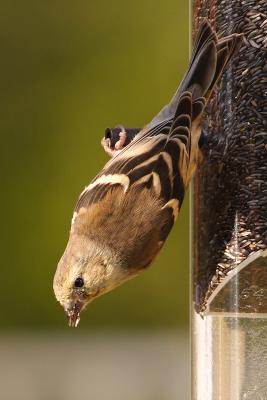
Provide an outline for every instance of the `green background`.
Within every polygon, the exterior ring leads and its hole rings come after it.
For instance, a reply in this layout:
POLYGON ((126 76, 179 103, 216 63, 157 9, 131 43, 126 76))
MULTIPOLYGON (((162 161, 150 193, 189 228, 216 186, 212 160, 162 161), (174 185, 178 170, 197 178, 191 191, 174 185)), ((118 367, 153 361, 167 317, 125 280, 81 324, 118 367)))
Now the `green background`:
MULTIPOLYGON (((139 127, 148 122, 171 97, 184 73, 188 62, 188 2, 184 0, 152 1, 135 0, 134 2, 118 0, 66 1, 15 1, 2 3, 0 17, 1 60, 0 65, 1 87, 0 123, 1 127, 1 239, 1 313, 0 324, 2 329, 44 329, 67 328, 63 310, 54 298, 52 283, 54 272, 67 240, 73 208, 79 194, 108 159, 99 144, 105 128, 121 123, 128 127, 139 127)), ((188 321, 188 202, 185 200, 181 214, 162 252, 152 267, 139 277, 94 302, 82 316, 81 327, 159 327, 184 326, 188 321)))

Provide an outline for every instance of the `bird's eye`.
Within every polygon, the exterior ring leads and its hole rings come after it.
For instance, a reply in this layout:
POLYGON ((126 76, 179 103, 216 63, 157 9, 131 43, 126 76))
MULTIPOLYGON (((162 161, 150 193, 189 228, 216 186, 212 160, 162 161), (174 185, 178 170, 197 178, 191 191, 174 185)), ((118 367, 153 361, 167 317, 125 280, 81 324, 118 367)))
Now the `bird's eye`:
POLYGON ((74 285, 76 288, 80 288, 84 286, 84 280, 80 277, 76 278, 76 279, 74 283, 74 285))

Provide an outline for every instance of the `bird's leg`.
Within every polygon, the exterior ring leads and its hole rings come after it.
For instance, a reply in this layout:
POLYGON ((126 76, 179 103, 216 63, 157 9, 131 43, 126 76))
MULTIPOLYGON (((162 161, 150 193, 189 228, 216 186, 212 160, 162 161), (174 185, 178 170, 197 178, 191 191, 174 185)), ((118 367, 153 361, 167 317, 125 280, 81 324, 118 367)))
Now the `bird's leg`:
POLYGON ((106 153, 112 157, 115 155, 116 155, 122 150, 126 143, 126 140, 127 136, 124 127, 120 127, 121 129, 121 131, 119 133, 119 139, 116 141, 114 146, 112 146, 112 143, 110 138, 108 138, 104 137, 101 141, 101 144, 104 149, 106 153))

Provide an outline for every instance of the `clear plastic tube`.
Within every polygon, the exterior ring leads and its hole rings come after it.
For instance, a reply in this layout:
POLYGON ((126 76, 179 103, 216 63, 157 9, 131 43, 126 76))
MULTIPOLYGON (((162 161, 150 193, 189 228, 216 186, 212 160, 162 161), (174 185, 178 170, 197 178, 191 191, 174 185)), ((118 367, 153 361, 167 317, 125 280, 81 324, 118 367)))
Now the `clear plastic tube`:
POLYGON ((233 2, 229 0, 195 0, 193 4, 192 19, 195 32, 203 17, 207 17, 219 34, 225 35, 236 29, 244 33, 244 44, 227 69, 222 79, 221 84, 212 100, 204 126, 208 138, 203 151, 203 160, 195 179, 191 192, 192 238, 191 252, 192 294, 192 400, 267 400, 267 394, 267 162, 266 105, 264 101, 266 86, 266 50, 263 45, 266 38, 267 5, 265 0, 245 0, 233 2))

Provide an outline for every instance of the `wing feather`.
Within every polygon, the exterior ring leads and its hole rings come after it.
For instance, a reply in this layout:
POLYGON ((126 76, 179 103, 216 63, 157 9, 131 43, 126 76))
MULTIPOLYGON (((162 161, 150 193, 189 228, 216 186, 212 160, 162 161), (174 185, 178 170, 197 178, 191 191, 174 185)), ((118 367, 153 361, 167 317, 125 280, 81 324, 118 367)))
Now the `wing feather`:
POLYGON ((81 195, 75 209, 77 214, 81 208, 87 207, 92 203, 101 201, 115 187, 121 186, 125 194, 133 185, 148 188, 165 203, 172 201, 180 207, 184 197, 185 190, 196 164, 200 131, 200 119, 214 85, 219 78, 225 66, 240 42, 240 35, 235 34, 223 39, 218 39, 216 34, 211 28, 209 23, 205 20, 200 29, 187 73, 170 103, 162 109, 158 115, 134 137, 134 139, 109 161, 103 169, 81 195))
POLYGON ((113 187, 122 186, 125 192, 133 185, 141 185, 151 189, 155 195, 159 197, 166 203, 173 198, 177 198, 180 204, 182 203, 185 189, 185 178, 189 161, 191 119, 192 107, 192 99, 190 93, 185 93, 178 105, 177 117, 173 121, 169 121, 168 124, 161 124, 157 129, 153 129, 153 133, 160 132, 151 136, 147 136, 135 139, 108 163, 88 187, 85 188, 79 199, 75 208, 75 212, 79 212, 80 207, 85 207, 102 200, 113 187))

